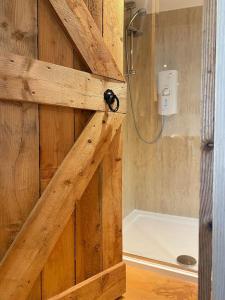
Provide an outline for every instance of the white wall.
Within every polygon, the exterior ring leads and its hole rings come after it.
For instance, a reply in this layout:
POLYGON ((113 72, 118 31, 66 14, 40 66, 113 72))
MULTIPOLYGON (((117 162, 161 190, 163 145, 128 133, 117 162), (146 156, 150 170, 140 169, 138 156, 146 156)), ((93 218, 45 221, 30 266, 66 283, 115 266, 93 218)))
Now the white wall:
MULTIPOLYGON (((203 0, 156 0, 157 1, 156 2, 159 7, 159 11, 166 11, 185 8, 191 7, 204 5, 203 4, 203 0)), ((137 5, 137 9, 145 7, 148 11, 148 13, 150 13, 152 9, 152 2, 155 1, 155 0, 135 0, 137 5)), ((128 1, 130 0, 126 0, 126 2, 128 1)))

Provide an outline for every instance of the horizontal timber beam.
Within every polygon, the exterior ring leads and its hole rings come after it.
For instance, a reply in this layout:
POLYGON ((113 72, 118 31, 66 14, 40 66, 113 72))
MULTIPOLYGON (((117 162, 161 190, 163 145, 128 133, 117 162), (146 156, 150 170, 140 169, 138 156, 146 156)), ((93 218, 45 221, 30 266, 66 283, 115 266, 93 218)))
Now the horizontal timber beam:
POLYGON ((125 263, 120 263, 86 280, 81 283, 74 286, 74 287, 70 288, 62 293, 51 298, 48 300, 77 300, 75 299, 84 300, 94 300, 98 299, 105 300, 113 300, 118 298, 125 293, 126 279, 126 268, 125 263))
POLYGON ((3 259, 0 265, 0 290, 1 300, 23 300, 27 298, 35 281, 43 268, 49 256, 73 212, 75 204, 81 197, 104 156, 117 131, 121 125, 125 115, 110 113, 96 112, 76 142, 42 195, 6 255, 3 259))
POLYGON ((123 76, 120 71, 112 55, 106 45, 103 39, 102 35, 88 9, 83 0, 48 0, 51 4, 72 40, 80 52, 89 67, 93 73, 99 75, 111 78, 122 81, 125 81, 123 76))
POLYGON ((25 57, 12 54, 10 54, 6 57, 0 57, 0 99, 11 101, 21 101, 60 106, 99 111, 105 111, 108 109, 104 100, 104 92, 108 89, 112 89, 120 100, 120 106, 119 113, 126 113, 126 83, 118 82, 87 73, 57 65, 25 57))

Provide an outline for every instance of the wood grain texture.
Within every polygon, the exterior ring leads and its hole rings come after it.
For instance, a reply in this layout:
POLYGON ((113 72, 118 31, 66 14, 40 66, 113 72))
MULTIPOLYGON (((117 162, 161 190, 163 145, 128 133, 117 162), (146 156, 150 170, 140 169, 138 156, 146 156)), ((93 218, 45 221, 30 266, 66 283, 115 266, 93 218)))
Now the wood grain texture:
POLYGON ((27 300, 38 300, 42 299, 42 280, 41 273, 40 275, 35 282, 29 295, 27 298, 27 300))
POLYGON ((162 213, 192 217, 198 217, 199 205, 200 161, 200 102, 201 80, 201 51, 202 7, 191 8, 160 13, 157 17, 156 37, 156 51, 152 46, 152 16, 147 14, 142 24, 143 36, 135 38, 135 64, 137 73, 131 80, 135 115, 140 132, 144 138, 150 140, 155 137, 161 126, 161 121, 158 115, 158 105, 152 92, 154 83, 152 79, 152 55, 156 52, 155 62, 157 71, 162 70, 164 64, 168 65, 168 69, 177 69, 179 73, 179 80, 178 115, 171 117, 165 121, 165 127, 162 137, 157 143, 150 145, 145 144, 138 139, 134 126, 130 103, 128 109, 128 118, 125 136, 125 151, 126 155, 124 187, 125 191, 126 213, 130 211, 129 207, 162 213))
POLYGON ((225 211, 224 202, 225 191, 224 176, 225 164, 224 155, 225 151, 224 136, 224 124, 225 108, 224 104, 225 94, 224 82, 225 78, 224 66, 225 60, 224 43, 225 13, 225 5, 224 1, 219 0, 217 1, 216 30, 216 65, 215 88, 215 117, 214 121, 215 125, 214 160, 213 181, 213 239, 212 246, 213 250, 212 252, 213 256, 212 277, 212 299, 223 299, 225 294, 225 288, 224 284, 225 280, 225 268, 223 256, 225 249, 224 213, 225 211))
POLYGON ((67 223, 65 228, 62 233, 49 257, 47 262, 44 267, 41 276, 41 289, 42 299, 47 299, 52 296, 70 287, 74 284, 75 280, 74 267, 74 256, 75 258, 74 249, 74 242, 75 238, 72 234, 74 231, 74 216, 72 212, 72 216, 67 223))
POLYGON ((19 55, 23 55, 34 58, 37 56, 37 0, 32 0, 28 3, 24 0, 18 0, 6 1, 2 0, 1 3, 1 10, 0 43, 1 55, 8 55, 9 52, 19 55))
MULTIPOLYGON (((111 267, 116 264, 120 263, 122 260, 122 128, 120 128, 111 145, 101 165, 101 179, 102 185, 101 189, 102 207, 102 232, 103 270, 111 267)), ((122 0, 111 1, 105 0, 103 3, 103 38, 111 53, 118 64, 119 69, 123 72, 123 53, 124 9, 124 1, 122 0)))
POLYGON ((126 273, 126 268, 124 263, 120 263, 100 273, 81 283, 54 297, 48 300, 59 300, 74 299, 87 300, 85 299, 92 300, 99 299, 103 300, 116 299, 120 296, 125 292, 124 285, 125 287, 126 273))
POLYGON ((104 100, 104 92, 108 89, 112 89, 120 100, 120 107, 118 112, 125 112, 126 101, 126 84, 109 80, 92 75, 88 73, 79 71, 61 66, 10 54, 5 57, 0 57, 0 98, 3 100, 39 103, 57 106, 71 107, 81 109, 107 111, 107 106, 104 100))
POLYGON ((207 143, 214 140, 214 124, 215 102, 215 75, 216 53, 216 5, 217 1, 206 0, 204 4, 203 41, 202 79, 202 99, 201 103, 202 121, 201 140, 202 144, 201 163, 201 178, 200 201, 200 232, 199 239, 200 237, 199 258, 199 300, 207 300, 211 299, 212 252, 212 234, 210 226, 210 222, 212 222, 212 204, 213 182, 213 151, 206 146, 207 143))
POLYGON ((101 33, 103 32, 103 0, 84 0, 84 1, 90 12, 98 28, 101 33))
MULTIPOLYGON (((10 103, 0 102, 0 260, 1 260, 21 228, 28 215, 39 197, 39 143, 38 120, 38 109, 36 105, 16 103, 10 103)), ((37 53, 37 2, 34 0, 28 2, 24 0, 3 1, 0 2, 0 56, 8 55, 8 52, 35 58, 37 53)))
MULTIPOLYGON (((76 248, 76 283, 79 283, 97 274, 102 271, 102 222, 101 218, 102 212, 102 207, 100 195, 100 170, 98 168, 82 197, 81 201, 76 205, 76 240, 75 244, 76 248)), ((83 129, 92 115, 92 112, 81 110, 75 110, 75 140, 80 135, 83 129)), ((93 1, 91 0, 85 0, 86 4, 95 21, 98 25, 100 32, 102 29, 102 0, 93 1)), ((81 64, 77 65, 80 59, 76 52, 75 57, 75 66, 82 70, 85 70, 85 65, 81 64)))
MULTIPOLYGON (((41 193, 45 189, 61 162, 72 145, 74 137, 76 138, 91 114, 83 111, 79 112, 75 110, 75 129, 74 126, 74 115, 73 110, 69 109, 44 106, 40 106, 40 112, 41 166, 40 183, 41 181, 41 193)), ((49 258, 40 277, 34 282, 33 277, 28 283, 29 287, 26 292, 26 296, 34 283, 34 288, 28 299, 46 299, 68 287, 74 284, 75 276, 74 271, 74 217, 70 218, 66 227, 49 258)), ((44 61, 63 65, 68 67, 77 66, 89 71, 86 65, 83 66, 83 60, 77 58, 78 53, 74 46, 64 33, 58 23, 55 15, 46 1, 39 0, 39 55, 44 61)), ((96 270, 92 263, 89 267, 92 273, 101 271, 102 267, 102 253, 96 244, 96 238, 93 234, 97 234, 100 244, 102 241, 101 225, 99 228, 98 222, 102 223, 101 216, 101 199, 97 198, 93 202, 93 196, 99 196, 99 171, 97 171, 85 193, 88 200, 84 207, 83 216, 88 217, 87 211, 91 200, 93 210, 89 214, 92 218, 93 222, 89 222, 84 231, 86 235, 86 240, 93 244, 90 248, 97 250, 93 252, 92 257, 88 256, 89 252, 83 253, 87 256, 84 265, 87 265, 87 258, 91 260, 96 257, 96 252, 99 252, 99 263, 96 259, 96 270), (89 231, 94 224, 96 227, 89 231)), ((102 27, 102 14, 103 6, 101 0, 97 1, 88 0, 87 3, 92 12, 92 14, 99 27, 102 27)), ((19 300, 20 293, 15 295, 19 300)), ((89 272, 84 276, 91 276, 89 272)), ((119 12, 123 15, 123 10, 119 12)), ((86 223, 81 221, 82 225, 86 223)), ((119 296, 123 292, 119 292, 119 296)))
MULTIPOLYGON (((43 192, 74 143, 74 109, 47 106, 41 105, 39 113, 40 117, 40 178, 41 192, 43 192)), ((74 242, 75 236, 74 227, 75 221, 74 216, 71 212, 71 218, 68 223, 44 267, 41 277, 41 287, 42 299, 44 300, 74 285, 75 279, 75 255, 74 242)), ((39 0, 39 16, 38 20, 39 34, 39 59, 47 62, 56 64, 71 68, 73 67, 73 46, 71 42, 64 32, 62 26, 58 22, 57 17, 48 1, 43 0, 39 0)))
POLYGON ((144 300, 166 300, 170 299, 183 300, 197 300, 198 290, 197 285, 193 283, 188 282, 172 277, 166 276, 163 274, 158 274, 147 270, 141 269, 127 265, 127 292, 122 299, 129 300, 135 300, 139 299, 144 300))
POLYGON ((81 201, 76 205, 76 283, 79 283, 101 272, 102 270, 102 224, 101 220, 102 212, 102 207, 99 195, 100 195, 100 178, 99 167, 90 182, 82 197, 81 201))
POLYGON ((114 59, 105 44, 102 38, 101 32, 98 28, 95 22, 83 0, 49 0, 67 31, 72 40, 78 49, 93 73, 99 75, 124 81, 124 79, 122 74, 118 68, 116 63, 114 59))
POLYGON ((3 299, 15 299, 21 300, 27 297, 33 285, 60 236, 68 222, 73 211, 75 203, 80 199, 97 168, 104 156, 116 133, 119 129, 123 119, 123 115, 115 114, 106 114, 97 112, 88 124, 67 156, 44 192, 26 222, 1 264, 0 273, 0 293, 3 299), (80 154, 80 160, 76 158, 80 154))
POLYGON ((101 167, 102 195, 102 232, 103 270, 109 268, 122 261, 122 132, 121 127, 113 141, 104 159, 101 167))
MULTIPOLYGON (((76 253, 76 283, 79 283, 102 271, 102 228, 101 215, 102 211, 100 197, 100 177, 99 168, 98 168, 86 189, 80 201, 76 205, 75 214, 76 212, 76 223, 75 227, 76 233, 75 243, 76 253)), ((77 139, 93 114, 91 112, 83 111, 75 111, 75 138, 77 139)))
POLYGON ((111 1, 109 0, 103 0, 103 37, 104 41, 110 52, 116 62, 121 74, 123 74, 124 66, 124 56, 123 58, 124 53, 123 48, 124 50, 124 1, 118 0, 111 1))

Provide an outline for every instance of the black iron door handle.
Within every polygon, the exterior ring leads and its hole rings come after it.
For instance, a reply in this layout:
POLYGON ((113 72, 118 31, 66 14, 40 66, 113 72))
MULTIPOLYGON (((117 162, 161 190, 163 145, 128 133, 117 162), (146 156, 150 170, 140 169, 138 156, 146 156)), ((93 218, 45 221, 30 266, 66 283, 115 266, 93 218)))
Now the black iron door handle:
POLYGON ((104 99, 108 105, 110 110, 113 112, 117 112, 119 110, 119 106, 120 106, 119 100, 115 93, 111 90, 109 89, 105 91, 104 95, 104 99))

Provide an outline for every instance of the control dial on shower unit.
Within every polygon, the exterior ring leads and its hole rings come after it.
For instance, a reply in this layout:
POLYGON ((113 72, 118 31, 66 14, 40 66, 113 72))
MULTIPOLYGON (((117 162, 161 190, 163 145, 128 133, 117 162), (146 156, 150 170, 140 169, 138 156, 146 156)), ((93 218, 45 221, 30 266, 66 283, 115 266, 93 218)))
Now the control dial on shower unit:
POLYGON ((168 116, 173 115, 178 113, 177 103, 178 93, 178 71, 176 70, 167 70, 159 72, 158 83, 158 88, 159 100, 158 111, 160 115, 164 116, 168 116))

